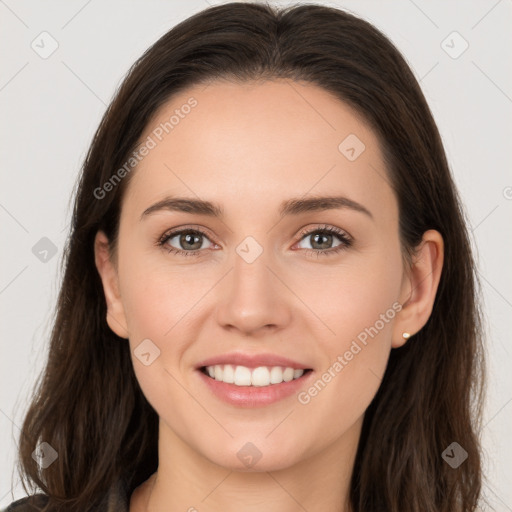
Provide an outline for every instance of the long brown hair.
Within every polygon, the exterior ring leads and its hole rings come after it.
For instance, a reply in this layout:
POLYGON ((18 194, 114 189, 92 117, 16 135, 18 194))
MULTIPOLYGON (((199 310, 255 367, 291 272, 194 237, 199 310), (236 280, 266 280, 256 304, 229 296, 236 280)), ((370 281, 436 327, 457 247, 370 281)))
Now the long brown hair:
POLYGON ((480 434, 485 372, 477 278, 464 215, 452 178, 440 135, 418 82, 396 47, 371 24, 340 9, 309 4, 278 9, 261 3, 235 2, 208 8, 183 21, 158 40, 135 62, 105 113, 86 156, 77 189, 71 228, 63 259, 64 274, 52 332, 47 364, 25 419, 19 444, 20 470, 24 483, 49 495, 48 510, 92 511, 118 478, 127 482, 129 493, 157 469, 158 416, 142 394, 132 368, 128 344, 111 331, 106 322, 106 305, 102 286, 94 261, 93 241, 98 230, 104 230, 115 250, 122 198, 131 174, 100 199, 96 192, 125 164, 152 116, 173 95, 190 86, 223 78, 234 82, 286 78, 318 85, 355 109, 368 122, 381 142, 389 180, 398 200, 400 240, 404 254, 410 254, 426 230, 435 229, 443 236, 445 247, 444 266, 432 313, 425 327, 401 348, 393 349, 380 388, 366 412, 351 483, 350 502, 354 512, 473 512, 480 496, 482 480, 480 434), (32 456, 36 443, 47 442, 58 452, 58 460, 42 471, 32 456), (446 463, 442 452, 455 441, 469 454, 457 469, 446 463))

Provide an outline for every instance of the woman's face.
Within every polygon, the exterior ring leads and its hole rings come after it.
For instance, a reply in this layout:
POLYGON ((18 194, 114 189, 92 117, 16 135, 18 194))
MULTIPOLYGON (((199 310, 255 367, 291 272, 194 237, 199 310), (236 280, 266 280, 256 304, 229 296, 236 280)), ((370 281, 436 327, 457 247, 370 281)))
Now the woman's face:
POLYGON ((341 443, 358 431, 365 411, 379 387, 392 346, 401 344, 400 308, 410 292, 399 244, 397 200, 391 190, 376 136, 351 109, 319 87, 281 80, 240 85, 222 82, 190 88, 166 103, 147 127, 140 141, 146 146, 125 195, 121 214, 114 290, 109 300, 109 324, 119 335, 129 338, 135 372, 145 395, 160 417, 162 438, 178 441, 211 462, 228 468, 274 470, 295 464, 341 443), (225 383, 206 375, 200 368, 213 362, 232 363, 231 370, 219 363, 216 377, 237 382, 225 383), (286 382, 295 372, 276 368, 309 369, 299 379, 286 382), (312 198, 337 198, 336 200, 311 202, 312 198), (191 202, 172 203, 177 197, 191 202))

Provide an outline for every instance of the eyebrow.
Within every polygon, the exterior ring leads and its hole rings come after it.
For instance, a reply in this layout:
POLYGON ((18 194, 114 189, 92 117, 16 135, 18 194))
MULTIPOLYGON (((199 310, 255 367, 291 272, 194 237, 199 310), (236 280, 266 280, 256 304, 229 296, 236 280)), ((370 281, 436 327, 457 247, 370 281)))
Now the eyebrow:
MULTIPOLYGON (((335 209, 350 209, 364 214, 372 219, 374 218, 371 212, 358 202, 342 196, 315 196, 317 197, 299 198, 292 198, 282 202, 279 209, 280 216, 297 215, 308 212, 317 212, 335 209)), ((182 197, 166 197, 146 209, 142 214, 140 221, 153 213, 160 211, 175 211, 208 216, 213 217, 223 218, 224 212, 221 206, 215 203, 198 199, 182 197)))

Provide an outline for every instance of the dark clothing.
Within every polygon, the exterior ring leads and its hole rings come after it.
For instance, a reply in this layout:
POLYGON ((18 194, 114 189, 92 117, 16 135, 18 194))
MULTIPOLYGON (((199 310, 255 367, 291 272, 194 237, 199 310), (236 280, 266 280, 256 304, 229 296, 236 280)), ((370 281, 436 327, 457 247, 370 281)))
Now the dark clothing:
MULTIPOLYGON (((97 508, 95 512, 129 512, 129 499, 124 485, 120 483, 116 486, 112 487, 108 494, 104 498, 101 503, 97 508)), ((0 511, 1 512, 37 512, 43 509, 48 501, 48 497, 44 494, 38 494, 20 499, 10 504, 7 508, 0 511)))

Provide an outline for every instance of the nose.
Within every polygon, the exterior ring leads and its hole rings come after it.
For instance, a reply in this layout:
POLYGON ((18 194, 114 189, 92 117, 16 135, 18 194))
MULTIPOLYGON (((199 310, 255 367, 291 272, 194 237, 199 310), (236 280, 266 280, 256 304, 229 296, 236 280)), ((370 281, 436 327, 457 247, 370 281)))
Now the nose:
POLYGON ((291 319, 291 302, 293 295, 284 283, 283 277, 275 264, 270 267, 265 252, 254 261, 249 263, 237 255, 235 255, 233 268, 224 279, 223 289, 216 311, 216 318, 219 325, 225 329, 233 331, 238 330, 242 335, 263 336, 268 335, 269 329, 277 331, 286 327, 291 319))

